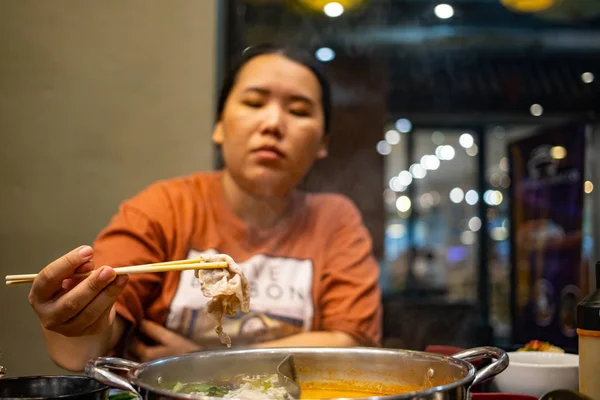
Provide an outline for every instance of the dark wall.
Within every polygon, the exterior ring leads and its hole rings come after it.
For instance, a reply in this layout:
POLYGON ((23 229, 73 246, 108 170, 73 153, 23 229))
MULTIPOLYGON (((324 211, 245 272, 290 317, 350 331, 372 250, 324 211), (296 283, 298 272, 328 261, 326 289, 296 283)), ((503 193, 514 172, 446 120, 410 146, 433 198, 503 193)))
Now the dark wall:
POLYGON ((383 157, 376 152, 377 142, 383 138, 386 110, 386 71, 383 65, 374 60, 355 58, 345 60, 336 58, 328 67, 328 74, 332 82, 334 94, 334 106, 329 157, 317 163, 302 185, 306 189, 316 191, 327 191, 345 194, 353 200, 363 215, 364 221, 372 236, 375 255, 379 258, 383 256, 384 222, 384 205, 382 197, 384 178, 384 166, 383 157))

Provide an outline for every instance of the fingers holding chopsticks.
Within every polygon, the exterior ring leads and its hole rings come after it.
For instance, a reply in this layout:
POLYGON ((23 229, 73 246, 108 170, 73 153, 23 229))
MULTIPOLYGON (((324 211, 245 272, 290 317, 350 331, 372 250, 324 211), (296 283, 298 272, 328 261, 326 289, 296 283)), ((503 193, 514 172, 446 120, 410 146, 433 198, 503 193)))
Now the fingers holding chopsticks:
MULTIPOLYGON (((62 288, 67 291, 72 289, 79 283, 85 279, 82 277, 71 277, 63 280, 62 284, 62 288)), ((95 265, 94 260, 90 260, 76 269, 73 274, 84 274, 92 271, 95 269, 95 265)))
POLYGON ((128 279, 127 275, 122 275, 117 278, 102 290, 89 302, 85 303, 86 298, 79 298, 73 295, 72 291, 63 296, 64 302, 56 307, 54 319, 49 320, 49 324, 43 326, 46 328, 58 332, 66 336, 79 336, 96 334, 104 331, 112 322, 115 316, 114 304, 118 296, 126 285, 128 279), (82 308, 79 304, 85 304, 82 308), (75 310, 76 314, 72 315, 75 310))
POLYGON ((92 248, 88 246, 83 246, 68 253, 46 266, 34 279, 29 296, 30 303, 45 328, 59 333, 66 336, 78 336, 97 333, 106 328, 110 323, 111 310, 118 296, 126 285, 128 277, 124 275, 117 277, 115 269, 105 266, 99 268, 83 279, 72 277, 75 272, 86 272, 94 267, 92 260, 93 254, 92 248))
POLYGON ((70 290, 59 297, 52 301, 52 305, 56 322, 62 323, 78 316, 78 314, 83 314, 87 319, 94 320, 103 312, 112 305, 126 283, 128 279, 127 275, 122 275, 117 278, 113 269, 109 267, 101 267, 70 290))
POLYGON ((72 276, 77 269, 82 268, 89 268, 93 255, 93 249, 89 246, 80 246, 80 247, 65 254, 49 264, 38 274, 33 282, 30 294, 30 301, 43 301, 51 298, 62 288, 63 280, 72 276))
POLYGON ((11 275, 6 276, 6 284, 33 283, 28 300, 37 314, 42 324, 46 329, 67 336, 82 336, 101 332, 109 326, 114 318, 114 305, 118 297, 125 287, 128 280, 128 274, 171 272, 193 269, 205 269, 228 268, 228 262, 224 260, 208 262, 202 258, 194 260, 180 260, 120 267, 116 270, 108 266, 102 266, 96 269, 93 260, 93 249, 89 246, 81 246, 49 264, 37 274, 11 275))

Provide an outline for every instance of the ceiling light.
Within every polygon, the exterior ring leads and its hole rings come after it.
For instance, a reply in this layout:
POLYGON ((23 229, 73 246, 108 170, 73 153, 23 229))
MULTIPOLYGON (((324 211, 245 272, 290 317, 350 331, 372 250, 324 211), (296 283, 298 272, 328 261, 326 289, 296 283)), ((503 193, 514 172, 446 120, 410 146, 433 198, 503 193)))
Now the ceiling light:
POLYGON ((589 72, 584 72, 581 77, 582 77, 583 82, 588 84, 593 82, 594 81, 594 77, 593 73, 589 72))
POLYGON ((454 16, 454 9, 451 5, 443 3, 438 5, 434 7, 434 12, 437 17, 441 19, 448 19, 454 16))
POLYGON ((534 116, 541 116, 543 113, 543 108, 541 105, 537 104, 533 104, 530 108, 530 113, 534 116))
POLYGON ((473 217, 469 220, 468 225, 470 230, 471 228, 471 231, 476 232, 480 230, 482 225, 482 222, 480 218, 478 217, 473 217))
POLYGON ((459 138, 459 143, 462 147, 466 149, 474 145, 474 140, 473 136, 467 133, 463 133, 459 138))
POLYGON ((584 185, 584 189, 586 194, 589 194, 593 192, 594 186, 592 182, 590 181, 586 181, 584 185))
POLYGON ((384 140, 380 141, 379 141, 376 148, 377 148, 377 152, 382 155, 388 155, 391 153, 392 149, 391 145, 386 141, 384 140))
POLYGON ((412 174, 408 171, 403 171, 398 174, 398 176, 399 182, 403 185, 407 186, 411 184, 413 179, 412 174))
POLYGON ((464 193, 462 189, 458 188, 455 188, 451 190, 449 195, 450 199, 452 202, 457 204, 461 202, 462 201, 464 197, 464 193))
POLYGON ((553 6, 556 0, 500 0, 500 2, 510 9, 520 12, 535 13, 540 12, 553 6))
POLYGON ((388 130, 385 135, 385 139, 389 144, 394 145, 398 144, 399 143, 401 138, 399 133, 395 130, 388 130))
POLYGON ((411 200, 406 196, 402 196, 397 199, 396 204, 398 211, 402 212, 406 212, 410 210, 411 206, 411 200))
POLYGON ((427 170, 436 170, 440 167, 440 162, 439 158, 434 155, 426 155, 422 157, 420 161, 420 165, 427 170))
POLYGON ((400 181, 398 177, 395 176, 390 179, 389 184, 390 189, 395 192, 401 192, 405 190, 406 188, 400 181))
POLYGON ((344 8, 343 5, 337 2, 330 2, 324 6, 323 11, 327 16, 333 18, 341 16, 344 12, 344 8))
POLYGON ((409 119, 404 118, 402 118, 397 120, 395 125, 397 130, 402 133, 406 133, 410 131, 412 128, 412 124, 409 119))
POLYGON ((550 156, 555 159, 558 160, 564 159, 566 157, 567 153, 566 149, 562 146, 555 146, 550 149, 550 156))
POLYGON ((427 173, 425 169, 419 164, 413 164, 409 169, 410 172, 415 179, 422 179, 425 177, 427 173))
POLYGON ((441 146, 439 158, 441 160, 452 160, 455 156, 455 152, 454 148, 450 145, 443 145, 445 146, 441 146))
POLYGON ((501 204, 503 200, 503 196, 501 192, 496 190, 487 190, 484 194, 483 198, 486 203, 491 206, 497 206, 501 204))
POLYGON ((478 202, 479 198, 478 192, 474 190, 470 190, 466 193, 465 198, 465 202, 470 205, 474 205, 478 202))
POLYGON ((315 55, 318 60, 322 62, 327 62, 332 61, 335 57, 335 53, 331 48, 325 47, 321 47, 323 48, 319 48, 316 52, 315 55))

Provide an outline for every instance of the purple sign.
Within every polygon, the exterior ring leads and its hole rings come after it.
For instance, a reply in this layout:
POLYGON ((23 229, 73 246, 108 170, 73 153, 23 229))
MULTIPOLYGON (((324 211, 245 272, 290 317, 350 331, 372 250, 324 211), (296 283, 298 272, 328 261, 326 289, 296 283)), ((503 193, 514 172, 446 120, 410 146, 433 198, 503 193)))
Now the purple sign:
POLYGON ((556 127, 547 127, 537 130, 533 136, 511 143, 508 147, 511 183, 510 196, 511 222, 511 245, 513 344, 523 344, 531 340, 543 340, 564 348, 577 350, 576 317, 576 305, 588 291, 588 274, 582 264, 582 237, 586 124, 569 124, 556 127))

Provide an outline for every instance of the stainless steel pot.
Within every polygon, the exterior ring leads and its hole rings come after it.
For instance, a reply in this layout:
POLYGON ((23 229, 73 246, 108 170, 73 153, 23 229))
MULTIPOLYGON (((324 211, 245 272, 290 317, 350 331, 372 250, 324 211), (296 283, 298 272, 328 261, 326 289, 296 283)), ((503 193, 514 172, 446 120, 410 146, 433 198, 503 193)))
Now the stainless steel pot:
POLYGON ((389 399, 427 399, 444 400, 467 399, 470 387, 498 374, 508 366, 508 356, 504 351, 493 347, 480 347, 457 353, 451 357, 428 353, 404 350, 369 348, 295 348, 232 350, 193 353, 182 356, 161 359, 141 364, 117 358, 98 358, 90 360, 86 367, 86 375, 110 386, 135 392, 143 399, 211 399, 210 397, 175 393, 170 390, 177 382, 185 383, 228 378, 238 374, 274 374, 278 365, 288 355, 293 355, 298 382, 322 382, 340 380, 351 380, 391 387, 397 387, 402 385, 419 386, 419 390, 395 395, 377 397, 378 400, 389 399), (491 358, 493 362, 478 372, 468 360, 491 358), (111 370, 126 371, 126 378, 114 374, 111 370))

